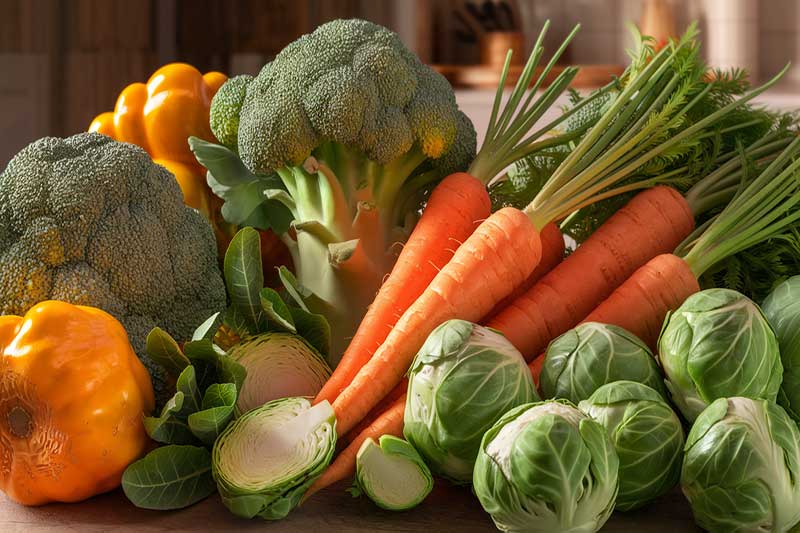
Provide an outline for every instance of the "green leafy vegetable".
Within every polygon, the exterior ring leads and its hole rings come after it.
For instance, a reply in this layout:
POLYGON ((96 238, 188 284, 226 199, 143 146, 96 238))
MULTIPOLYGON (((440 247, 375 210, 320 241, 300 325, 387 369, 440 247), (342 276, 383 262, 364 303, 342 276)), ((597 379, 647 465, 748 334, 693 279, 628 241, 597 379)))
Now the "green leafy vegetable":
POLYGON ((230 350, 229 356, 246 370, 247 374, 236 405, 237 413, 244 413, 275 399, 298 396, 316 396, 331 374, 331 370, 320 354, 300 336, 284 333, 265 333, 241 342, 230 350))
POLYGON ((122 476, 122 488, 127 498, 139 508, 156 510, 172 510, 187 507, 210 496, 216 489, 211 471, 211 454, 204 447, 170 445, 153 450, 144 458, 131 464, 122 476))
POLYGON ((777 286, 773 292, 764 300, 762 308, 765 315, 775 332, 779 344, 779 348, 783 369, 783 380, 778 395, 778 402, 794 420, 800 422, 800 276, 794 276, 777 286))
POLYGON ((691 505, 696 522, 705 529, 712 532, 740 533, 752 531, 789 531, 800 522, 800 433, 796 425, 780 406, 768 401, 737 397, 716 399, 698 416, 687 438, 681 477, 682 488, 691 505))
POLYGON ((776 401, 783 375, 778 344, 775 334, 758 306, 743 295, 727 289, 710 289, 692 295, 675 311, 667 316, 659 341, 659 354, 667 379, 666 383, 674 402, 687 420, 692 421, 713 401, 722 397, 743 396, 776 401))
POLYGON ((461 320, 449 320, 434 330, 416 356, 409 370, 409 386, 404 415, 404 437, 419 451, 433 471, 457 483, 469 483, 483 434, 509 409, 538 399, 530 371, 521 355, 501 333, 461 320))
POLYGON ((684 435, 681 422, 660 393, 645 385, 630 381, 617 381, 601 386, 586 400, 580 402, 579 409, 604 426, 610 437, 619 458, 619 490, 615 510, 627 511, 641 507, 669 490, 678 483, 683 453, 684 435))
POLYGON ((546 398, 564 398, 576 403, 588 398, 603 385, 620 380, 629 380, 645 384, 666 398, 661 372, 651 351, 642 341, 625 329, 612 325, 590 322, 579 325, 553 340, 547 349, 545 361, 540 378, 541 391, 546 398))
POLYGON ((211 446, 222 431, 233 418, 237 397, 237 389, 235 384, 231 383, 213 384, 207 389, 203 399, 202 409, 189 415, 187 419, 188 425, 192 433, 206 445, 211 446))
POLYGON ((321 474, 331 461, 336 446, 335 415, 327 400, 312 407, 307 398, 286 398, 273 401, 248 412, 229 425, 216 441, 212 454, 213 473, 223 503, 235 515, 247 518, 258 516, 270 520, 282 519, 298 504, 305 491, 321 474))
POLYGON ((486 511, 490 514, 499 530, 512 532, 598 531, 612 513, 618 489, 618 457, 605 429, 566 401, 547 401, 523 405, 509 411, 483 437, 473 476, 474 491, 486 511))
POLYGON ((364 493, 378 506, 385 509, 395 511, 407 510, 415 507, 425 499, 433 488, 433 478, 430 471, 417 451, 408 442, 390 435, 382 435, 377 444, 371 437, 364 441, 357 454, 355 486, 350 490, 354 497, 364 493))

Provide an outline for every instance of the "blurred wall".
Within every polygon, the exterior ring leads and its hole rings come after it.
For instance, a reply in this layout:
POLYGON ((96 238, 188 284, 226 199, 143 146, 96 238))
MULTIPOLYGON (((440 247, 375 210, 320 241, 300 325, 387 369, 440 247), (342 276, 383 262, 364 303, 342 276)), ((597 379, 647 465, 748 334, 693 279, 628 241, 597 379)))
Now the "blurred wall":
MULTIPOLYGON (((96 113, 112 109, 117 95, 129 82, 145 81, 158 66, 171 61, 188 61, 202 70, 218 69, 231 74, 256 72, 286 44, 329 19, 362 17, 392 28, 425 62, 472 65, 478 61, 477 46, 456 39, 453 12, 467 0, 0 0, 0 156, 0 170, 12 155, 33 139, 47 135, 65 135, 85 130, 96 113)), ((699 20, 707 51, 715 49, 720 63, 745 61, 753 65, 763 77, 772 75, 789 60, 800 59, 800 0, 664 0, 671 6, 678 32, 692 20, 699 20), (740 38, 742 27, 748 38, 740 38)), ((574 64, 624 64, 630 40, 625 21, 639 22, 645 0, 516 0, 516 9, 530 41, 547 18, 552 21, 548 42, 550 51, 578 21, 583 27, 565 57, 574 64)), ((800 81, 800 70, 793 70, 788 77, 800 81)))

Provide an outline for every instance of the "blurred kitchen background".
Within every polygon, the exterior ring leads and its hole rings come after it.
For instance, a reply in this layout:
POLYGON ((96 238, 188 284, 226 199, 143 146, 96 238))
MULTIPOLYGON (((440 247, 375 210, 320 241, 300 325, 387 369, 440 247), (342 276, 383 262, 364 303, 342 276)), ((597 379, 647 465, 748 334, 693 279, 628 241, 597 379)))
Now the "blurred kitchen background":
POLYGON ((630 41, 628 23, 633 23, 660 39, 682 32, 690 21, 696 20, 702 32, 705 58, 711 66, 747 68, 759 81, 774 75, 788 60, 798 64, 762 102, 786 109, 800 108, 800 0, 284 0, 0 0, 0 170, 21 147, 43 135, 65 135, 85 130, 94 116, 113 107, 118 93, 129 83, 146 80, 158 66, 174 61, 187 61, 203 71, 219 70, 228 74, 254 73, 288 43, 329 19, 357 17, 372 20, 395 30, 423 60, 436 66, 455 86, 460 105, 476 124, 480 136, 486 120, 500 64, 509 46, 520 51, 516 56, 521 61, 545 20, 551 19, 550 50, 579 22, 583 27, 565 54, 566 62, 585 66, 575 84, 584 90, 604 83, 623 70, 630 41))

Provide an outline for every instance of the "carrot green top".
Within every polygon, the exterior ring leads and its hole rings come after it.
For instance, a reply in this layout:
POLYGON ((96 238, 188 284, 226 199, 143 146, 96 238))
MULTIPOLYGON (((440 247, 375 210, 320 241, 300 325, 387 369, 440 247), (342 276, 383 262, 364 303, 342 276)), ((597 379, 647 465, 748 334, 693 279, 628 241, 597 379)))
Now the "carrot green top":
POLYGON ((633 61, 619 81, 620 89, 613 102, 555 170, 538 194, 525 210, 537 227, 541 228, 551 221, 564 219, 572 213, 595 202, 623 193, 665 182, 664 176, 637 177, 637 173, 645 166, 680 155, 702 140, 719 133, 717 129, 723 117, 771 87, 785 73, 786 67, 770 81, 694 121, 689 119, 689 114, 701 105, 716 82, 707 80, 707 69, 700 59, 696 30, 692 25, 680 40, 671 42, 658 52, 654 52, 649 39, 639 36, 639 47, 633 61))
POLYGON ((767 240, 783 238, 784 233, 791 230, 800 220, 800 158, 800 137, 796 137, 752 182, 739 192, 723 211, 706 225, 699 228, 675 251, 676 255, 683 257, 697 277, 722 260, 767 240))

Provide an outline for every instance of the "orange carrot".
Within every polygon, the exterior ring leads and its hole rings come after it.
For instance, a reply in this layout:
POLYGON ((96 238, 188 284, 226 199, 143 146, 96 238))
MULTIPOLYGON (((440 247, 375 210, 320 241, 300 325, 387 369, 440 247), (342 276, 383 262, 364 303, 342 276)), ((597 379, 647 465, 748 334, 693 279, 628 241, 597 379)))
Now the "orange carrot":
POLYGON ((551 340, 577 324, 636 270, 656 255, 672 251, 694 229, 694 219, 686 200, 675 190, 663 185, 640 193, 616 213, 569 256, 529 290, 489 321, 487 325, 503 332, 512 343, 529 360, 540 354, 551 340))
POLYGON ((498 313, 531 288, 545 275, 561 262, 564 256, 565 245, 563 234, 557 225, 551 222, 544 227, 541 232, 542 253, 542 257, 539 264, 525 282, 499 303, 495 307, 483 320, 487 321, 493 317, 498 313))
MULTIPOLYGON (((637 335, 654 348, 668 312, 677 308, 691 295, 701 290, 697 279, 716 264, 731 256, 765 241, 782 238, 784 231, 794 231, 792 226, 800 220, 800 184, 795 177, 800 169, 800 138, 795 138, 789 146, 741 192, 735 196, 720 214, 697 236, 693 234, 681 243, 673 254, 662 254, 653 258, 637 270, 590 313, 583 320, 618 325, 637 335)), ((528 366, 537 380, 545 359, 543 355, 528 366)))
POLYGON ((395 403, 397 399, 404 396, 408 388, 408 381, 405 377, 396 387, 373 408, 364 419, 339 440, 337 444, 345 446, 354 440, 376 420, 395 403))
MULTIPOLYGON (((668 312, 676 309, 691 295, 700 290, 697 280, 689 265, 682 259, 672 254, 660 254, 637 270, 604 301, 581 322, 596 322, 617 325, 629 331, 644 341, 651 349, 655 350, 662 325, 668 312)), ((529 367, 537 385, 546 358, 544 352, 530 363, 529 367)))
POLYGON ((377 439, 383 435, 393 435, 397 437, 403 437, 403 422, 406 397, 405 394, 395 400, 393 404, 365 429, 341 452, 330 466, 325 471, 311 486, 304 496, 303 502, 315 493, 339 481, 354 476, 355 470, 357 453, 364 441, 368 438, 377 439))
POLYGON ((459 245, 471 235, 478 224, 491 214, 491 202, 483 182, 465 173, 457 173, 449 176, 435 188, 420 219, 399 256, 388 278, 383 284, 334 372, 315 399, 315 403, 325 400, 333 402, 384 341, 400 317, 432 281, 438 271, 446 265, 459 245))
POLYGON ((542 68, 537 80, 533 83, 537 65, 542 56, 542 45, 549 23, 545 24, 510 96, 503 105, 505 80, 510 64, 510 56, 501 74, 503 81, 499 85, 484 142, 467 172, 450 175, 435 188, 421 218, 400 255, 395 266, 376 297, 332 376, 317 396, 315 402, 326 400, 333 403, 384 341, 400 317, 421 294, 450 259, 458 246, 470 236, 478 224, 491 214, 491 204, 485 185, 516 161, 534 152, 574 140, 575 133, 551 136, 538 142, 593 98, 588 98, 554 121, 532 133, 528 133, 559 95, 564 91, 577 73, 574 67, 566 68, 540 95, 536 92, 578 29, 572 31, 547 65, 542 68))
POLYGON ((333 406, 337 419, 337 431, 341 436, 351 430, 393 388, 400 382, 417 352, 433 329, 447 320, 456 318, 473 321, 479 320, 526 279, 538 264, 541 256, 539 233, 531 220, 524 212, 511 208, 504 208, 491 215, 458 249, 449 263, 440 271, 418 299, 408 308, 372 358, 362 367, 349 386, 334 401, 333 406))
POLYGON ((684 260, 672 254, 663 254, 654 258, 638 270, 585 318, 584 322, 590 321, 617 325, 629 331, 640 338, 651 348, 655 349, 664 319, 669 311, 676 309, 689 296, 700 290, 697 280, 690 267, 684 260))

